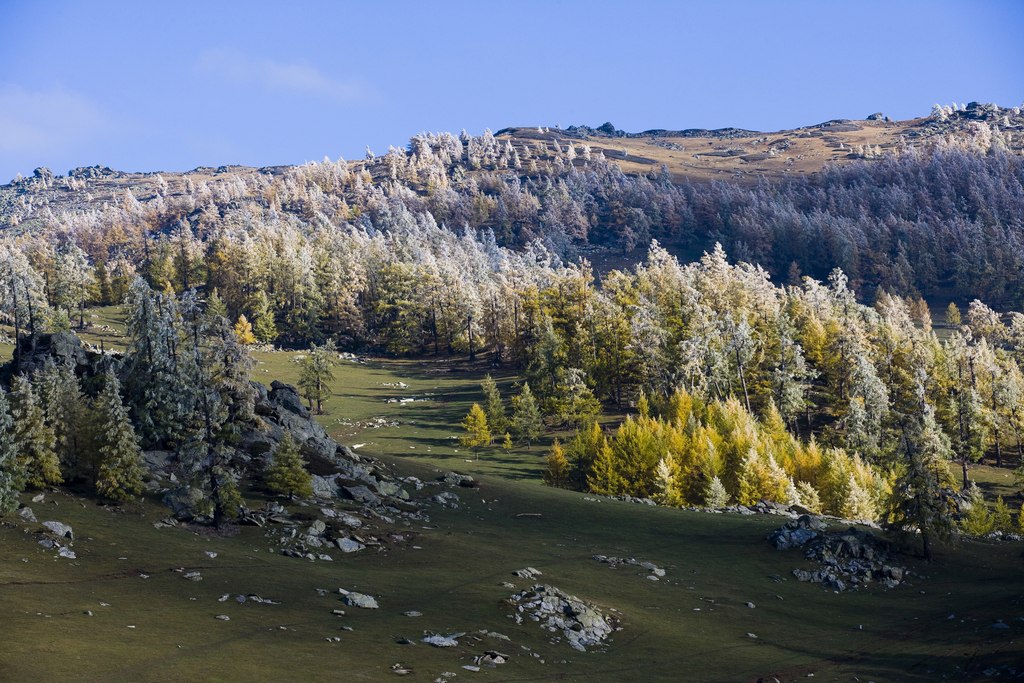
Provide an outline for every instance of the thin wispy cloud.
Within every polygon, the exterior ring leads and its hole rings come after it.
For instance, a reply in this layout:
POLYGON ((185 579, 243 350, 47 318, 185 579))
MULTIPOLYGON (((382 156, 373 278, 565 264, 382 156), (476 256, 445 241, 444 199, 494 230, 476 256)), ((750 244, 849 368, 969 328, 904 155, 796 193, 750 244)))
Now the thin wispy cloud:
POLYGON ((18 85, 0 85, 0 152, 41 154, 65 149, 84 143, 110 131, 113 124, 99 106, 80 94, 58 88, 42 90, 30 90, 18 85))
POLYGON ((375 99, 375 95, 361 84, 352 80, 343 81, 329 77, 311 65, 299 63, 283 63, 268 59, 252 58, 232 49, 220 49, 203 52, 198 61, 199 71, 217 74, 230 81, 240 84, 259 84, 269 89, 302 93, 345 104, 369 101, 375 99))

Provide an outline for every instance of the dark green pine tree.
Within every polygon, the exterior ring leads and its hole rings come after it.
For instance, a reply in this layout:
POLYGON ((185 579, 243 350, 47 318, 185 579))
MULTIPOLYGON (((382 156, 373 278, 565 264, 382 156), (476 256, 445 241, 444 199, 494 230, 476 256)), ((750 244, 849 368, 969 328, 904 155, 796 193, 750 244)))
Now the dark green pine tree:
POLYGON ((273 454, 271 463, 265 471, 265 478, 268 488, 275 493, 288 495, 289 501, 294 500, 295 496, 308 497, 313 497, 312 477, 305 467, 297 445, 290 434, 286 433, 284 438, 277 446, 273 454))
POLYGON ((934 409, 924 401, 922 386, 919 390, 919 412, 904 421, 899 443, 899 458, 896 465, 896 477, 888 503, 884 521, 886 529, 907 539, 917 536, 922 540, 924 559, 930 562, 933 558, 933 544, 948 541, 953 533, 953 523, 948 503, 941 489, 949 475, 947 466, 953 454, 948 439, 935 424, 934 409))
POLYGON ((112 500, 126 500, 142 492, 143 470, 140 445, 120 396, 120 384, 113 372, 106 375, 104 387, 97 399, 95 414, 97 421, 93 440, 97 447, 98 472, 96 487, 98 493, 112 500))
POLYGON ((25 473, 25 483, 35 488, 43 488, 46 484, 56 485, 62 483, 58 457, 54 449, 56 439, 52 429, 46 423, 43 409, 39 406, 32 385, 25 376, 17 376, 12 383, 12 415, 14 423, 14 440, 21 466, 25 473))

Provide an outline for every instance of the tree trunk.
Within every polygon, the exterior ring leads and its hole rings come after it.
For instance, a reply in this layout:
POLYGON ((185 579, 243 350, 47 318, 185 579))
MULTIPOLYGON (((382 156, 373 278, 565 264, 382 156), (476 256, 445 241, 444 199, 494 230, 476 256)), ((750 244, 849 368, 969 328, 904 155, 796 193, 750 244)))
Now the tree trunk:
POLYGON ((931 548, 930 539, 928 533, 922 531, 923 547, 924 558, 926 562, 931 563, 933 560, 933 556, 931 548))
POLYGON ((740 354, 739 349, 736 349, 736 355, 738 368, 745 399, 746 408, 748 413, 751 413, 751 410, 749 401, 749 397, 745 380, 742 363, 740 361, 740 354))

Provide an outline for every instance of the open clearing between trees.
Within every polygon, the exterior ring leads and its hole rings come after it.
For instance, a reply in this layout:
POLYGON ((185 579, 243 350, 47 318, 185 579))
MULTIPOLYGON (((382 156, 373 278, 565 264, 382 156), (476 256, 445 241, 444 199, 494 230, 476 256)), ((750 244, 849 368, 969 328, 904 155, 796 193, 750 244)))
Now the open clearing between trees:
MULTIPOLYGON (((763 540, 784 518, 701 513, 624 503, 540 486, 539 474, 546 445, 504 453, 499 447, 483 448, 478 462, 451 437, 479 391, 480 367, 417 361, 344 362, 323 422, 338 440, 428 482, 453 469, 479 479, 479 489, 428 486, 411 494, 418 500, 445 490, 458 493, 458 509, 427 506, 431 522, 410 527, 366 519, 386 544, 349 554, 331 551, 333 562, 285 558, 259 527, 243 526, 221 536, 153 525, 170 513, 155 492, 119 509, 67 494, 49 492, 39 504, 22 495, 40 522, 56 520, 74 527, 76 559, 55 558, 33 532, 43 527, 9 515, 0 529, 0 604, 7 631, 0 666, 6 680, 131 681, 390 680, 394 664, 412 670, 408 680, 467 680, 748 681, 814 677, 844 681, 989 680, 989 670, 1007 679, 1024 672, 1024 584, 1020 583, 1021 544, 965 542, 956 550, 942 549, 932 567, 905 557, 911 584, 887 591, 880 585, 840 594, 793 579, 792 569, 805 566, 800 550, 776 551, 763 540), (580 653, 529 618, 517 625, 503 599, 538 582, 554 586, 621 619, 605 646, 580 653), (667 570, 657 582, 641 567, 595 562, 596 554, 648 561, 667 570), (342 604, 337 588, 373 595, 380 609, 364 610, 342 604), (490 649, 509 655, 509 662, 474 672, 463 668, 490 649), (421 641, 426 634, 466 633, 455 647, 437 648, 421 641), (512 575, 528 565, 543 573, 531 581, 512 575), (510 642, 477 634, 481 630, 506 635, 510 642), (280 604, 236 601, 251 595, 280 604), (183 580, 192 570, 201 572, 202 582, 183 580), (1009 628, 989 628, 1000 620, 1009 628)), ((257 379, 293 381, 299 372, 292 353, 258 354, 257 379)), ((992 468, 976 468, 988 496, 1011 491, 992 468)), ((322 518, 317 505, 290 505, 294 518, 322 518)), ((512 378, 498 371, 499 385, 506 397, 512 378)), ((265 501, 253 494, 246 503, 256 509, 265 501)))

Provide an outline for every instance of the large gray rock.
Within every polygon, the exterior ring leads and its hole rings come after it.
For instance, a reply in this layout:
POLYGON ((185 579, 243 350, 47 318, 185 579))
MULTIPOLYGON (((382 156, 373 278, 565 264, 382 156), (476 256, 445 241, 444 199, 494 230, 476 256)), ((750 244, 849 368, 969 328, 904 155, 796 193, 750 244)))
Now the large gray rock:
POLYGON ((275 380, 270 391, 259 382, 251 382, 256 394, 254 411, 263 423, 260 427, 243 433, 239 447, 252 456, 263 456, 267 458, 286 433, 290 434, 303 451, 315 453, 337 464, 335 456, 338 446, 328 435, 324 427, 310 417, 294 387, 275 380))
POLYGON ((292 385, 286 384, 275 379, 271 384, 271 390, 269 393, 269 401, 303 418, 308 418, 309 414, 307 409, 302 403, 300 395, 296 387, 292 385))
POLYGON ((346 553, 355 552, 365 549, 365 546, 352 539, 346 538, 342 538, 335 541, 340 550, 346 553))
POLYGON ((342 598, 343 602, 348 605, 365 609, 377 609, 378 605, 373 597, 363 594, 355 592, 350 592, 342 598))
POLYGON ((188 518, 193 516, 195 511, 205 498, 204 493, 200 489, 186 485, 169 491, 163 498, 163 502, 170 507, 179 518, 188 518))
POLYGON ((165 470, 172 465, 177 460, 177 456, 174 452, 158 450, 153 451, 143 451, 143 457, 144 463, 149 470, 165 470))
POLYGON ((42 524, 57 536, 74 540, 73 531, 71 526, 55 521, 47 521, 42 523, 42 524))
POLYGON ((27 522, 33 523, 38 522, 31 508, 26 506, 19 509, 17 513, 20 518, 27 522))
POLYGON ((324 477, 317 475, 313 475, 311 481, 314 496, 320 498, 331 498, 335 496, 337 492, 337 488, 334 482, 334 477, 324 477))
POLYGON ((381 495, 399 498, 403 500, 408 500, 410 495, 397 484, 393 482, 386 482, 382 481, 377 484, 377 490, 381 495))
POLYGON ((367 505, 378 506, 380 502, 370 489, 365 486, 356 486, 354 487, 342 487, 342 491, 351 499, 367 505))

